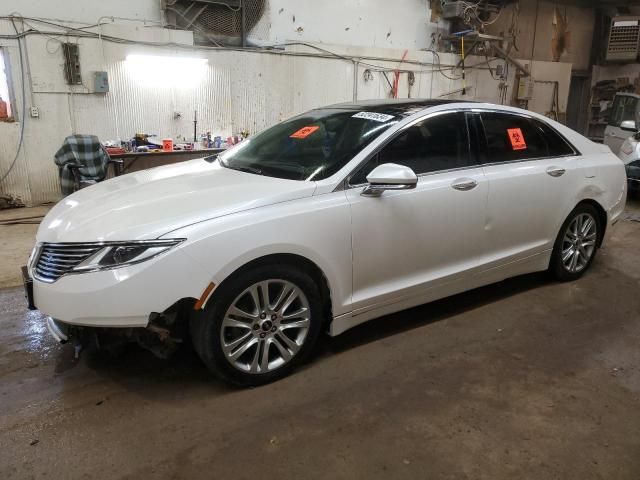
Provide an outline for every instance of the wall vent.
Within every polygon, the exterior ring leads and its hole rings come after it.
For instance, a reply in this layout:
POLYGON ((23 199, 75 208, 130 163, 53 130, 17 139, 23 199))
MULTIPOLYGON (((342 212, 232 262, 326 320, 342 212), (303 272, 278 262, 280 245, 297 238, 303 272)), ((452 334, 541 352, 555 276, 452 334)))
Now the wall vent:
POLYGON ((162 0, 162 7, 165 12, 166 23, 169 28, 175 28, 193 31, 195 42, 201 44, 212 44, 235 45, 240 44, 247 35, 257 25, 265 10, 267 0, 162 0))
POLYGON ((624 16, 620 16, 612 19, 606 56, 606 61, 619 62, 627 62, 631 63, 636 62, 639 53, 640 37, 640 17, 624 16))

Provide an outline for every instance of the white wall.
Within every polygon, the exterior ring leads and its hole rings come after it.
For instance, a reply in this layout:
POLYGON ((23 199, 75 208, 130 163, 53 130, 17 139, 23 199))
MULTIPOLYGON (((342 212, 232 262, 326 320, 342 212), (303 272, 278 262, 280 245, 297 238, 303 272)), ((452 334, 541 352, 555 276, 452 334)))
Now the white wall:
MULTIPOLYGON (((40 118, 22 117, 21 75, 19 67, 17 43, 14 39, 0 39, 0 46, 7 46, 19 122, 0 124, 0 177, 6 172, 15 154, 20 128, 24 122, 25 141, 16 166, 0 187, 0 192, 18 195, 29 205, 60 199, 57 170, 53 162, 53 155, 65 137, 72 133, 92 133, 104 140, 130 139, 136 132, 155 133, 163 137, 193 136, 192 114, 198 109, 198 131, 226 135, 246 129, 253 133, 290 116, 321 105, 352 100, 356 90, 358 99, 388 97, 390 87, 380 72, 373 72, 371 79, 365 80, 364 73, 368 66, 360 63, 354 76, 354 63, 340 59, 312 58, 278 54, 197 48, 192 46, 192 33, 167 30, 139 22, 116 20, 115 24, 86 29, 88 31, 149 42, 174 43, 183 46, 148 46, 116 43, 90 38, 71 38, 79 43, 84 86, 69 87, 64 81, 62 53, 57 42, 46 36, 30 35, 22 42, 28 56, 28 67, 25 71, 26 107, 37 106, 40 118), (128 54, 144 54, 206 58, 208 62, 201 78, 189 86, 164 82, 170 75, 157 74, 159 85, 149 86, 139 74, 135 74, 126 60, 128 54), (111 92, 105 94, 91 93, 91 74, 97 70, 108 71, 111 92)), ((403 44, 393 48, 331 45, 325 37, 323 47, 343 55, 382 57, 395 60, 390 61, 368 60, 381 67, 415 70, 415 83, 410 88, 407 73, 401 73, 399 81, 399 97, 437 97, 462 87, 458 71, 446 74, 458 78, 453 81, 437 71, 432 54, 415 48, 409 49, 406 60, 422 62, 427 65, 401 64, 399 60, 409 45, 403 44)), ((467 84, 471 87, 464 99, 498 102, 499 96, 498 81, 493 79, 485 67, 467 70, 467 84)), ((74 15, 74 20, 90 23, 97 21, 90 15, 105 13, 74 8, 57 13, 74 15)), ((153 13, 154 2, 145 0, 128 11, 127 16, 147 16, 153 13)), ((459 56, 441 53, 442 68, 459 63, 459 56)), ((0 20, 0 34, 10 34, 13 30, 9 22, 0 20)), ((309 53, 314 51, 306 47, 288 47, 291 53, 309 53)), ((468 58, 467 66, 484 62, 484 58, 468 58)), ((566 100, 565 87, 561 85, 561 103, 566 100)), ((570 64, 555 64, 560 68, 571 70, 570 64)), ((313 25, 312 15, 301 18, 313 25)), ((42 12, 52 16, 55 12, 50 9, 42 12)), ((423 10, 424 2, 413 2, 423 10)), ((513 85, 513 68, 508 84, 513 85)), ((393 83, 393 73, 388 73, 388 79, 393 83)), ((461 98, 460 93, 445 98, 461 98)), ((350 3, 351 15, 357 10, 350 3)), ((113 2, 121 7, 126 2, 113 2)))
POLYGON ((0 4, 0 15, 21 15, 25 17, 32 17, 52 19, 60 19, 71 22, 82 23, 90 25, 96 24, 101 17, 111 16, 141 20, 161 22, 160 7, 160 0, 33 0, 3 0, 0 4))
POLYGON ((408 49, 415 50, 430 47, 432 33, 441 32, 448 28, 447 22, 441 21, 439 25, 430 22, 431 13, 428 0, 402 0, 373 2, 369 0, 326 0, 322 1, 270 0, 268 13, 270 20, 269 42, 280 43, 287 40, 373 47, 408 49))
POLYGON ((555 2, 540 0, 521 0, 517 3, 511 4, 505 8, 496 22, 487 27, 487 32, 494 35, 508 34, 517 12, 516 44, 518 51, 513 50, 513 55, 523 58, 549 62, 553 61, 552 52, 552 40, 555 30, 553 22, 555 9, 557 6, 563 16, 566 12, 570 40, 568 48, 560 57, 561 62, 572 63, 575 69, 584 70, 589 69, 589 63, 595 18, 595 9, 591 8, 572 5, 562 5, 555 2))
POLYGON ((636 63, 631 64, 609 65, 602 66, 594 65, 592 75, 592 85, 594 85, 598 82, 604 80, 615 80, 618 78, 629 78, 631 83, 633 84, 634 80, 640 76, 640 64, 636 63))

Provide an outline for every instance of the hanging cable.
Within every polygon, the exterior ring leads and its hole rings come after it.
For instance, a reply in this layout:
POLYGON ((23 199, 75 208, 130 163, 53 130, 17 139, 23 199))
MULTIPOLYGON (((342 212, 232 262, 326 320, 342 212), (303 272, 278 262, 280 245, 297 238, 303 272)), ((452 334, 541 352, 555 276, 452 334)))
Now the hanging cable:
POLYGON ((26 121, 26 105, 25 72, 22 48, 22 41, 14 20, 12 17, 11 22, 16 33, 18 45, 21 80, 22 106, 21 122, 18 145, 16 150, 16 154, 7 171, 0 179, 0 184, 4 181, 12 171, 16 164, 23 145, 25 125, 26 121))

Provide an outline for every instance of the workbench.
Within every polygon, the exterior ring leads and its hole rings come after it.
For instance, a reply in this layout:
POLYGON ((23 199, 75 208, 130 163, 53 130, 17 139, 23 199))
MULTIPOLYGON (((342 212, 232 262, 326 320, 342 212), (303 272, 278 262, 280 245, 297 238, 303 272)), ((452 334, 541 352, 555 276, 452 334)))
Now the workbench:
POLYGON ((149 152, 130 152, 119 154, 111 154, 110 158, 116 160, 122 160, 122 164, 115 164, 115 174, 116 176, 131 172, 155 167, 157 166, 170 164, 213 155, 224 151, 226 149, 216 148, 210 149, 188 150, 161 151, 149 152))

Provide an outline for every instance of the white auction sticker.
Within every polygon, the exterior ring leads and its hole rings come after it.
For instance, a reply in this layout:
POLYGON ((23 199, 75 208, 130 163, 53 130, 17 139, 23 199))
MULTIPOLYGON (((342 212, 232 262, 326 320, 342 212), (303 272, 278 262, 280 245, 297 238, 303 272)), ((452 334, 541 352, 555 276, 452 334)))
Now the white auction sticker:
POLYGON ((360 112, 353 115, 352 118, 359 118, 371 120, 379 122, 385 122, 395 117, 387 114, 372 112, 360 112))

